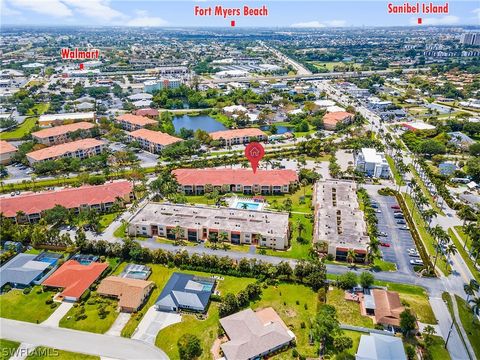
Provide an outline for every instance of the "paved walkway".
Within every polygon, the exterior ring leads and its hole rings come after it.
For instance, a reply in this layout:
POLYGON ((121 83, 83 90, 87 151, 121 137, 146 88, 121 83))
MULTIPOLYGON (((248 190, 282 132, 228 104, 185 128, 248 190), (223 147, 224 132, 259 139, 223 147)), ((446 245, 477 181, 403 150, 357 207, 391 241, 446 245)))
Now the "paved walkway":
POLYGON ((60 321, 67 313, 73 306, 74 302, 62 302, 58 308, 54 311, 50 317, 41 323, 42 326, 58 327, 60 321))
MULTIPOLYGON (((452 294, 451 293, 452 302, 454 313, 455 320, 460 330, 461 335, 463 338, 467 349, 469 353, 470 359, 476 359, 475 353, 473 348, 469 340, 460 318, 458 307, 458 304, 454 295, 452 294)), ((479 335, 478 333, 477 336, 479 335)))
POLYGON ((181 315, 176 313, 161 312, 156 310, 152 305, 148 310, 143 318, 139 324, 132 337, 132 339, 137 339, 148 343, 154 345, 156 337, 159 331, 164 328, 170 325, 177 323, 181 321, 181 315))
POLYGON ((121 332, 124 327, 130 319, 131 315, 130 313, 120 312, 115 321, 112 325, 110 329, 104 334, 108 335, 117 336, 121 336, 121 332))
POLYGON ((423 333, 424 329, 428 326, 432 326, 435 330, 435 335, 440 336, 443 338, 444 338, 440 327, 437 323, 437 325, 428 324, 420 322, 418 322, 419 330, 419 332, 423 333))
POLYGON ((16 341, 24 342, 38 346, 44 346, 72 352, 81 353, 118 359, 140 359, 144 360, 151 359, 162 359, 167 360, 168 356, 160 349, 140 341, 119 337, 62 328, 57 328, 38 325, 31 323, 24 322, 2 318, 0 318, 0 338, 16 341))

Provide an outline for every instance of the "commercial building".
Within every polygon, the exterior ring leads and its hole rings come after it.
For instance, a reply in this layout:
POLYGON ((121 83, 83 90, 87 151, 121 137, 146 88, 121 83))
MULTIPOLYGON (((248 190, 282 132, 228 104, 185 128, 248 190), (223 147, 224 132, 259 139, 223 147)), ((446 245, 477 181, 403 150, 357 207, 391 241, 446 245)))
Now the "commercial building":
POLYGON ((244 310, 220 319, 220 323, 226 334, 229 340, 221 345, 225 360, 246 360, 267 358, 269 354, 278 351, 291 345, 295 341, 295 336, 278 315, 272 307, 255 311, 249 308, 244 310))
POLYGON ((435 126, 422 122, 410 122, 406 123, 402 123, 402 126, 409 130, 415 131, 428 130, 434 130, 435 128, 435 126))
POLYGON ((350 113, 343 111, 336 111, 334 112, 330 112, 324 115, 323 120, 324 128, 327 130, 335 130, 337 124, 342 123, 346 124, 351 122, 353 117, 354 116, 350 113))
POLYGON ((135 312, 141 307, 151 292, 155 285, 154 282, 137 279, 125 278, 114 276, 109 276, 101 281, 97 289, 97 293, 100 295, 117 298, 119 300, 118 304, 120 311, 127 312, 135 312))
POLYGON ((351 248, 355 253, 355 262, 364 262, 367 252, 367 248, 369 241, 366 224, 364 220, 364 213, 360 210, 356 192, 357 188, 354 182, 331 180, 316 182, 314 189, 313 196, 313 202, 315 209, 314 237, 313 239, 314 243, 320 243, 324 244, 324 252, 330 254, 337 260, 346 261, 348 252, 351 248))
POLYGON ((136 141, 139 143, 142 148, 152 153, 159 153, 164 147, 180 141, 182 141, 182 139, 170 135, 159 131, 155 131, 147 129, 138 129, 127 134, 127 138, 129 142, 136 141))
POLYGON ((382 153, 377 153, 376 149, 372 148, 362 148, 361 151, 355 154, 355 168, 370 177, 379 178, 390 178, 390 170, 389 165, 384 154, 382 153))
POLYGON ((125 114, 116 118, 115 122, 121 126, 124 130, 131 131, 137 130, 145 127, 149 125, 154 125, 158 123, 158 122, 147 117, 130 114, 125 114))
POLYGON ((394 336, 385 335, 374 333, 370 333, 370 335, 361 335, 359 345, 355 356, 355 360, 407 360, 403 344, 402 339, 394 336))
POLYGON ((0 140, 0 164, 5 165, 11 163, 12 159, 12 158, 18 150, 15 146, 11 144, 6 141, 0 140))
POLYGON ((267 134, 261 130, 257 128, 244 128, 246 129, 241 129, 227 130, 215 132, 209 134, 212 139, 221 141, 222 145, 229 146, 243 144, 250 142, 251 138, 254 138, 258 141, 266 141, 268 138, 267 134))
POLYGON ((38 120, 39 126, 42 127, 52 126, 59 125, 76 122, 84 121, 91 122, 95 122, 95 112, 79 112, 77 113, 51 114, 41 115, 38 120))
POLYGON ((103 152, 107 145, 105 141, 87 138, 63 144, 56 145, 31 152, 26 154, 27 159, 32 166, 34 163, 50 160, 55 160, 66 157, 83 159, 92 156, 99 155, 103 152))
POLYGON ((18 288, 24 288, 36 284, 40 284, 55 268, 58 261, 62 256, 61 254, 44 252, 40 254, 26 254, 22 253, 17 255, 0 268, 0 289, 4 287, 4 285, 8 284, 13 287, 18 288))
POLYGON ((209 303, 211 294, 213 293, 215 285, 215 280, 212 278, 200 277, 189 274, 175 272, 173 273, 157 299, 155 304, 155 308, 160 311, 177 312, 181 310, 185 310, 197 312, 205 312, 209 303))
POLYGON ((100 211, 108 211, 117 199, 122 199, 127 203, 132 197, 132 184, 128 181, 119 181, 116 182, 93 186, 84 186, 77 188, 68 188, 56 191, 48 191, 8 197, 0 198, 0 210, 4 217, 15 219, 20 222, 26 221, 31 222, 38 221, 41 217, 44 211, 52 208, 56 205, 60 205, 73 210, 77 213, 82 209, 86 209, 90 208, 100 211), (17 219, 17 212, 23 212, 25 215, 17 219))
POLYGON ((248 244, 259 245, 276 249, 287 249, 289 245, 289 218, 288 213, 273 212, 202 206, 191 206, 187 205, 149 202, 129 219, 128 233, 133 236, 157 236, 171 239, 180 238, 192 241, 204 241, 212 237, 218 237, 221 233, 226 233, 226 241, 236 244, 248 244), (178 234, 174 230, 178 226, 182 232, 178 234))
POLYGON ((179 88, 181 84, 181 81, 177 79, 158 79, 156 80, 151 80, 144 82, 144 92, 149 93, 153 93, 153 92, 165 89, 172 89, 179 88))
POLYGON ((82 137, 90 137, 90 130, 94 128, 94 124, 87 122, 78 122, 70 124, 57 126, 50 128, 45 129, 32 133, 32 137, 40 143, 49 146, 61 144, 72 141, 72 139, 68 136, 72 133, 76 132, 80 132, 85 135, 87 135, 82 137))
POLYGON ((248 194, 276 194, 289 193, 294 185, 298 183, 298 174, 293 170, 259 170, 255 173, 250 169, 234 169, 220 168, 218 169, 206 168, 204 169, 177 169, 172 171, 180 185, 180 191, 189 195, 199 195, 204 193, 206 189, 216 189, 220 192, 234 192, 248 194))
POLYGON ((68 301, 78 301, 83 294, 109 267, 108 263, 91 262, 88 264, 83 264, 75 260, 68 260, 61 266, 49 277, 44 281, 42 285, 51 287, 64 289, 60 293, 58 299, 64 299, 68 301))

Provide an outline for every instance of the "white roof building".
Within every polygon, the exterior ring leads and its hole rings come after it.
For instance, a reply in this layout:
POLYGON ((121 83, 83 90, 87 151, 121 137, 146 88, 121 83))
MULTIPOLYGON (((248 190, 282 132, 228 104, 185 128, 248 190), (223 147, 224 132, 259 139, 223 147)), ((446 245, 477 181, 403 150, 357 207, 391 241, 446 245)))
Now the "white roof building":
POLYGON ((331 106, 328 106, 326 109, 328 113, 338 112, 342 112, 346 111, 346 109, 342 107, 335 105, 331 106))
POLYGON ((241 105, 230 105, 232 106, 227 106, 223 108, 223 111, 226 113, 245 112, 247 112, 247 108, 241 105))
POLYGON ((380 178, 390 178, 390 169, 384 153, 377 153, 376 149, 372 148, 362 148, 360 153, 356 154, 355 159, 355 165, 356 169, 363 172, 368 176, 380 178))
POLYGON ((331 100, 317 100, 313 103, 317 106, 327 108, 327 107, 334 106, 335 104, 335 102, 331 100))
POLYGON ((360 341, 356 355, 356 360, 407 360, 401 338, 373 333, 369 335, 361 335, 360 341))
POLYGON ((408 123, 403 123, 402 125, 407 128, 413 130, 431 130, 435 129, 435 126, 422 122, 410 122, 408 123))

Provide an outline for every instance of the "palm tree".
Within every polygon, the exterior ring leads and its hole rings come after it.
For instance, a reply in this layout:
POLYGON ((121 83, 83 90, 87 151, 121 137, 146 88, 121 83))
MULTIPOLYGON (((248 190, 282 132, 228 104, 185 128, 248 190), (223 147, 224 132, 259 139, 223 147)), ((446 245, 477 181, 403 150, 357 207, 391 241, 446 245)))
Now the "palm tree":
POLYGON ((480 315, 480 297, 475 297, 468 302, 474 305, 471 306, 471 309, 473 314, 472 323, 474 323, 475 317, 480 315))
POLYGON ((220 232, 218 236, 218 240, 223 243, 226 242, 228 242, 229 238, 228 233, 224 231, 220 232))
POLYGON ((179 239, 183 236, 184 232, 184 230, 178 224, 172 231, 173 234, 175 238, 175 244, 177 244, 179 243, 179 239))
POLYGON ((248 204, 246 203, 242 203, 241 206, 242 209, 247 210, 248 208, 248 204))
POLYGON ((479 286, 478 282, 474 279, 471 279, 469 283, 468 284, 464 284, 464 290, 467 295, 467 297, 466 301, 469 302, 469 297, 474 295, 476 290, 477 291, 479 290, 479 286))
POLYGON ((297 225, 298 234, 300 237, 305 229, 305 226, 300 220, 297 225))
POLYGON ((428 225, 428 227, 430 227, 432 219, 435 217, 437 217, 437 212, 433 209, 428 209, 422 213, 423 218, 427 221, 428 225))
POLYGON ((451 243, 451 244, 448 245, 445 250, 445 254, 446 254, 449 261, 450 261, 450 259, 451 255, 455 255, 457 253, 457 249, 455 245, 451 243))
POLYGON ((349 249, 347 253, 346 260, 347 258, 347 262, 350 262, 348 263, 353 264, 354 261, 356 257, 356 253, 355 253, 354 249, 349 249))

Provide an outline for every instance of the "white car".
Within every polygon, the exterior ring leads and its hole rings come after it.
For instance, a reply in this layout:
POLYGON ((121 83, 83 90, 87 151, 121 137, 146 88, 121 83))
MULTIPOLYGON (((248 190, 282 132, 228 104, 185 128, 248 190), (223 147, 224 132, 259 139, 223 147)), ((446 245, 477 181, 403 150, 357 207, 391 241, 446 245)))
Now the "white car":
POLYGON ((423 266, 423 261, 420 259, 412 259, 411 261, 410 259, 410 264, 412 265, 416 265, 423 266))

